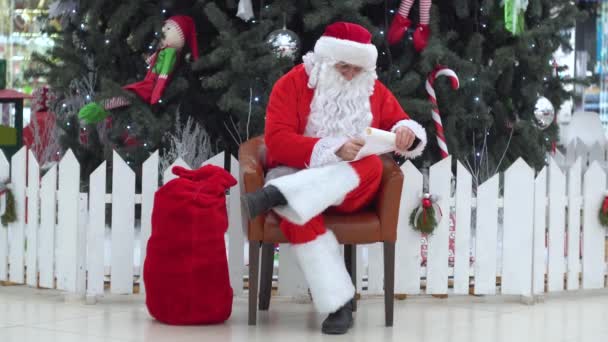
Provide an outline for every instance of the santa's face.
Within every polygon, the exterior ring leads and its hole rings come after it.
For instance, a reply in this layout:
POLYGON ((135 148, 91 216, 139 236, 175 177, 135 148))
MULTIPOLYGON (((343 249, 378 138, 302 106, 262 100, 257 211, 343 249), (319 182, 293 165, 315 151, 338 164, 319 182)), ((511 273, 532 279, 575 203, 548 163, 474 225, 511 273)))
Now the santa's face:
POLYGON ((350 64, 343 62, 339 62, 335 64, 336 71, 337 70, 346 80, 350 81, 357 76, 363 71, 362 67, 351 64, 350 64))
POLYGON ((329 61, 317 60, 309 67, 314 79, 314 87, 315 91, 311 107, 308 124, 305 133, 310 136, 325 137, 332 137, 355 136, 361 134, 365 128, 371 124, 372 115, 369 101, 375 84, 376 74, 374 70, 365 70, 360 67, 345 63, 337 63, 329 61))
POLYGON ((183 48, 184 44, 183 33, 182 35, 181 30, 175 22, 171 20, 167 20, 163 26, 162 30, 163 34, 163 38, 161 42, 161 48, 169 47, 179 49, 183 48))

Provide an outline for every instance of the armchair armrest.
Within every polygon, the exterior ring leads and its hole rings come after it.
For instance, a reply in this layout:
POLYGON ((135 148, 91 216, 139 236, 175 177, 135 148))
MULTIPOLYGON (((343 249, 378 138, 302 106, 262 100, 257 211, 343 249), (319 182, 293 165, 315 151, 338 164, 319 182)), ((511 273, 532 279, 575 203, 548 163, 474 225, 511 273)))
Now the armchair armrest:
POLYGON ((376 211, 380 221, 381 231, 383 241, 390 242, 396 241, 398 217, 404 176, 400 168, 390 155, 382 155, 381 157, 383 164, 383 173, 379 191, 377 196, 376 207, 376 211))
MULTIPOLYGON (((264 186, 264 161, 265 147, 263 137, 257 137, 249 140, 240 145, 238 154, 240 171, 239 181, 242 194, 256 191, 264 186)), ((250 240, 262 240, 265 215, 261 215, 251 221, 243 220, 244 228, 245 232, 250 240)))

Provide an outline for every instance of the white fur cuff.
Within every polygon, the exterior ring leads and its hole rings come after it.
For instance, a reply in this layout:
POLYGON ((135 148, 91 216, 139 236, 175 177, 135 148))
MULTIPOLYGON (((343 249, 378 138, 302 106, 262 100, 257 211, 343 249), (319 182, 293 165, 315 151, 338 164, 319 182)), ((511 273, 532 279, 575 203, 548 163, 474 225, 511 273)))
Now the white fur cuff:
POLYGON ((408 150, 404 151, 398 150, 397 153, 409 159, 413 159, 421 155, 427 143, 427 135, 425 130, 420 124, 415 121, 410 119, 406 119, 398 122, 392 127, 391 132, 396 132, 397 128, 402 127, 402 126, 411 129, 416 136, 420 141, 416 147, 412 150, 408 150))
POLYGON ((314 240, 306 243, 293 245, 293 250, 307 282, 308 283, 315 307, 319 313, 330 313, 336 311, 354 297, 355 289, 348 273, 346 269, 344 261, 341 255, 339 245, 332 231, 328 231, 324 234, 319 236, 314 240))
POLYGON ((324 211, 329 207, 335 205, 344 199, 345 196, 359 185, 360 181, 359 177, 357 173, 348 162, 340 162, 321 167, 305 169, 296 173, 270 180, 266 184, 276 186, 287 200, 287 205, 275 207, 274 210, 280 216, 287 219, 291 222, 299 225, 303 225, 311 219, 324 211))
POLYGON ((366 44, 353 41, 326 36, 322 36, 317 41, 314 48, 314 53, 319 55, 336 61, 340 61, 359 66, 367 70, 375 70, 378 52, 376 46, 370 43, 366 44))
POLYGON ((319 140, 315 145, 312 152, 310 159, 310 163, 309 167, 313 168, 316 167, 323 166, 328 164, 342 161, 342 159, 335 154, 347 141, 347 137, 327 137, 319 140))

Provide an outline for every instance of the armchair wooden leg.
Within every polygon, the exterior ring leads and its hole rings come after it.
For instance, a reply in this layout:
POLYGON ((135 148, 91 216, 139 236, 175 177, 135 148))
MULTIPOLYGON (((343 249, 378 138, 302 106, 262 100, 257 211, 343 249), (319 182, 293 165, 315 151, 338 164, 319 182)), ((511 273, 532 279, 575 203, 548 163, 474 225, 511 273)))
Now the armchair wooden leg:
POLYGON ((395 269, 395 242, 384 242, 384 281, 385 303, 385 321, 387 327, 393 327, 394 300, 394 291, 395 269))
MULTIPOLYGON (((345 262, 347 270, 356 289, 356 278, 357 280, 356 271, 356 259, 357 261, 356 252, 356 245, 344 245, 344 254, 345 262)), ((356 312, 357 308, 356 293, 355 289, 355 295, 351 302, 353 312, 356 312)))
POLYGON ((257 307, 258 285, 259 261, 259 255, 260 241, 249 241, 249 301, 248 324, 251 325, 256 325, 257 319, 257 307))
POLYGON ((262 246, 261 269, 260 278, 259 309, 259 310, 264 311, 268 310, 270 303, 272 287, 272 281, 274 261, 274 243, 263 243, 262 246))

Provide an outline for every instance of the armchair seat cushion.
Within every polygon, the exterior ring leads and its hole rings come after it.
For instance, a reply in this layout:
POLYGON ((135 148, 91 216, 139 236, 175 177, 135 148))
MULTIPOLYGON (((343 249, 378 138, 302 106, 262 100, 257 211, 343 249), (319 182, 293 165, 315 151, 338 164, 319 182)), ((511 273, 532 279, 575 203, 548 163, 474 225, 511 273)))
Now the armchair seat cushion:
MULTIPOLYGON (((364 244, 377 242, 383 240, 379 218, 376 212, 370 209, 350 214, 346 214, 328 213, 324 214, 324 220, 327 228, 333 231, 338 241, 342 244, 364 244)), ((262 240, 266 242, 275 242, 286 243, 288 242, 279 227, 279 217, 273 213, 268 213, 264 225, 264 236, 262 240)))

